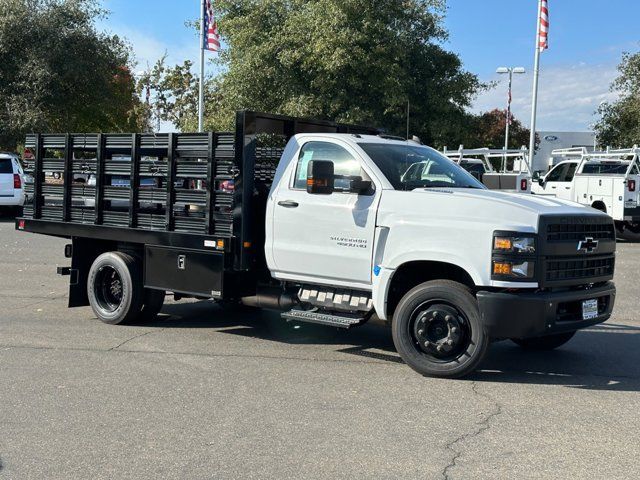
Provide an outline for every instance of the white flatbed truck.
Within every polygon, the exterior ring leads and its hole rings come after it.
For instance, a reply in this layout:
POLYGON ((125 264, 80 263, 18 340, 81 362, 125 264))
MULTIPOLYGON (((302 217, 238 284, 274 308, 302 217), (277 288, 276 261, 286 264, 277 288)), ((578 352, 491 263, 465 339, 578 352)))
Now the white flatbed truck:
POLYGON ((156 315, 168 291, 178 298, 193 297, 279 310, 285 320, 317 323, 342 328, 356 327, 376 317, 391 324, 394 342, 403 360, 420 374, 450 378, 468 375, 478 367, 493 339, 510 339, 527 348, 551 349, 566 343, 577 330, 606 321, 612 313, 616 291, 613 282, 616 242, 613 222, 607 214, 562 200, 491 191, 436 150, 410 142, 391 139, 373 129, 251 112, 239 112, 234 133, 30 135, 25 143, 36 153, 32 165, 34 202, 16 222, 17 230, 72 239, 65 251, 72 264, 58 272, 70 276, 69 307, 89 305, 102 322, 117 324, 156 315), (93 186, 70 183, 76 168, 87 170, 97 179, 93 186), (63 185, 47 185, 44 171, 62 171, 63 185), (200 179, 202 190, 175 187, 177 179, 200 179), (142 177, 161 177, 163 188, 140 188, 142 177), (130 183, 113 185, 110 177, 129 174, 130 183), (75 162, 75 150, 96 161, 75 162), (113 160, 128 152, 131 163, 113 160))

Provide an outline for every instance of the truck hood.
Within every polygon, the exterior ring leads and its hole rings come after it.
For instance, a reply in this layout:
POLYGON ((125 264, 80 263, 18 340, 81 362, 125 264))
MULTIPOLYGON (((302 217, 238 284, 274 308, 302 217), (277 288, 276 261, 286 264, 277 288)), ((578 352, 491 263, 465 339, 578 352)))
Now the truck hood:
POLYGON ((421 217, 429 225, 439 218, 464 222, 482 223, 500 229, 516 229, 535 233, 540 215, 605 215, 603 213, 576 203, 551 197, 545 197, 529 194, 509 193, 485 189, 417 189, 409 192, 395 191, 384 191, 381 201, 381 221, 385 216, 385 212, 395 211, 396 214, 417 220, 421 217))
POLYGON ((419 195, 426 195, 430 196, 437 195, 453 195, 456 203, 461 200, 471 202, 475 202, 487 207, 501 205, 507 205, 511 208, 516 208, 525 209, 533 213, 540 214, 599 214, 577 203, 549 196, 538 196, 533 194, 515 193, 511 193, 494 190, 484 189, 417 189, 410 192, 404 192, 415 195, 416 201, 419 195))
POLYGON ((538 233, 540 215, 593 216, 610 218, 600 211, 571 202, 528 194, 514 194, 482 189, 418 189, 410 192, 387 190, 382 191, 378 210, 377 225, 380 229, 380 241, 376 254, 377 264, 385 268, 394 269, 407 262, 420 261, 446 262, 463 268, 478 285, 505 286, 491 280, 490 271, 493 236, 496 231, 538 233))

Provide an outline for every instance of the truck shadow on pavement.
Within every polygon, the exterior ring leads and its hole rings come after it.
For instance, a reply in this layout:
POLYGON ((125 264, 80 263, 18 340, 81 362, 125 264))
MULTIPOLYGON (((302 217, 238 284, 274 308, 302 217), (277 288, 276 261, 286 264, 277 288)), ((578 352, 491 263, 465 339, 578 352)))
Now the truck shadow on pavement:
MULTIPOLYGON (((612 323, 608 323, 579 332, 569 343, 552 352, 534 352, 524 350, 510 341, 502 341, 493 343, 485 360, 480 366, 478 372, 466 379, 481 382, 557 385, 581 389, 619 391, 640 391, 640 327, 612 323)), ((161 328, 212 329, 219 333, 289 344, 306 345, 324 345, 335 347, 334 351, 363 358, 363 361, 397 364, 403 363, 395 349, 389 328, 379 324, 368 324, 349 331, 317 325, 283 321, 277 313, 255 310, 224 310, 207 301, 187 304, 166 304, 161 314, 154 322, 143 325, 161 328)))

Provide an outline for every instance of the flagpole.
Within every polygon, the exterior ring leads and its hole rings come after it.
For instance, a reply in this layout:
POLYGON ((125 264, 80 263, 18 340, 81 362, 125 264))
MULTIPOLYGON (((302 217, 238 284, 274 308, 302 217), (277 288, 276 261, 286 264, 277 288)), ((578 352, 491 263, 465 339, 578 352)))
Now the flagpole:
POLYGON ((542 10, 542 0, 538 0, 538 10, 536 34, 533 80, 532 105, 529 150, 529 160, 528 165, 530 173, 531 171, 535 151, 536 129, 537 103, 538 99, 539 68, 540 52, 540 34, 542 10))
POLYGON ((205 59, 204 41, 205 37, 205 0, 201 0, 200 25, 200 64, 199 87, 198 116, 198 131, 203 133, 204 125, 204 81, 205 59))

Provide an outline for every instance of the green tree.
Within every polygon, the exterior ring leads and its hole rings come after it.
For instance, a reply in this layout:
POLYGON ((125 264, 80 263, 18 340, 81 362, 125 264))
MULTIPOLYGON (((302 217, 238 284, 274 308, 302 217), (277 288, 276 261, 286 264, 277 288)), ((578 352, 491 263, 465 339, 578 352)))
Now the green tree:
POLYGON ((600 115, 600 119, 595 126, 595 132, 600 146, 629 147, 640 143, 640 53, 631 54, 625 53, 618 68, 620 74, 611 86, 611 90, 620 93, 617 101, 603 103, 596 112, 600 115))
POLYGON ((446 4, 441 0, 382 0, 375 2, 367 0, 218 0, 216 4, 221 32, 227 47, 221 53, 218 63, 223 73, 210 81, 207 105, 207 128, 231 129, 235 110, 251 109, 285 114, 333 119, 344 122, 384 126, 392 133, 405 135, 407 101, 411 104, 411 133, 432 144, 444 144, 451 132, 464 127, 465 109, 481 86, 476 76, 463 70, 460 59, 440 46, 448 36, 441 23, 446 4))
MULTIPOLYGON (((170 122, 183 132, 197 131, 198 85, 198 77, 193 74, 193 63, 187 60, 182 64, 170 67, 166 66, 166 55, 157 61, 155 65, 140 77, 137 84, 139 94, 144 101, 142 107, 144 111, 141 116, 148 119, 153 126, 163 121, 170 122)), ((205 99, 210 98, 210 90, 212 83, 206 82, 205 99)))
POLYGON ((0 109, 0 148, 11 149, 30 131, 109 131, 138 130, 148 127, 135 92, 135 82, 131 72, 132 63, 127 45, 119 37, 97 32, 94 21, 105 13, 98 8, 94 0, 0 0, 0 109))
MULTIPOLYGON (((470 139, 473 143, 468 146, 473 147, 503 148, 505 141, 506 117, 506 110, 495 109, 481 114, 473 119, 474 125, 473 132, 470 139)), ((523 146, 528 146, 530 137, 530 130, 523 126, 520 120, 516 119, 512 114, 509 136, 509 148, 519 148, 523 146)))

